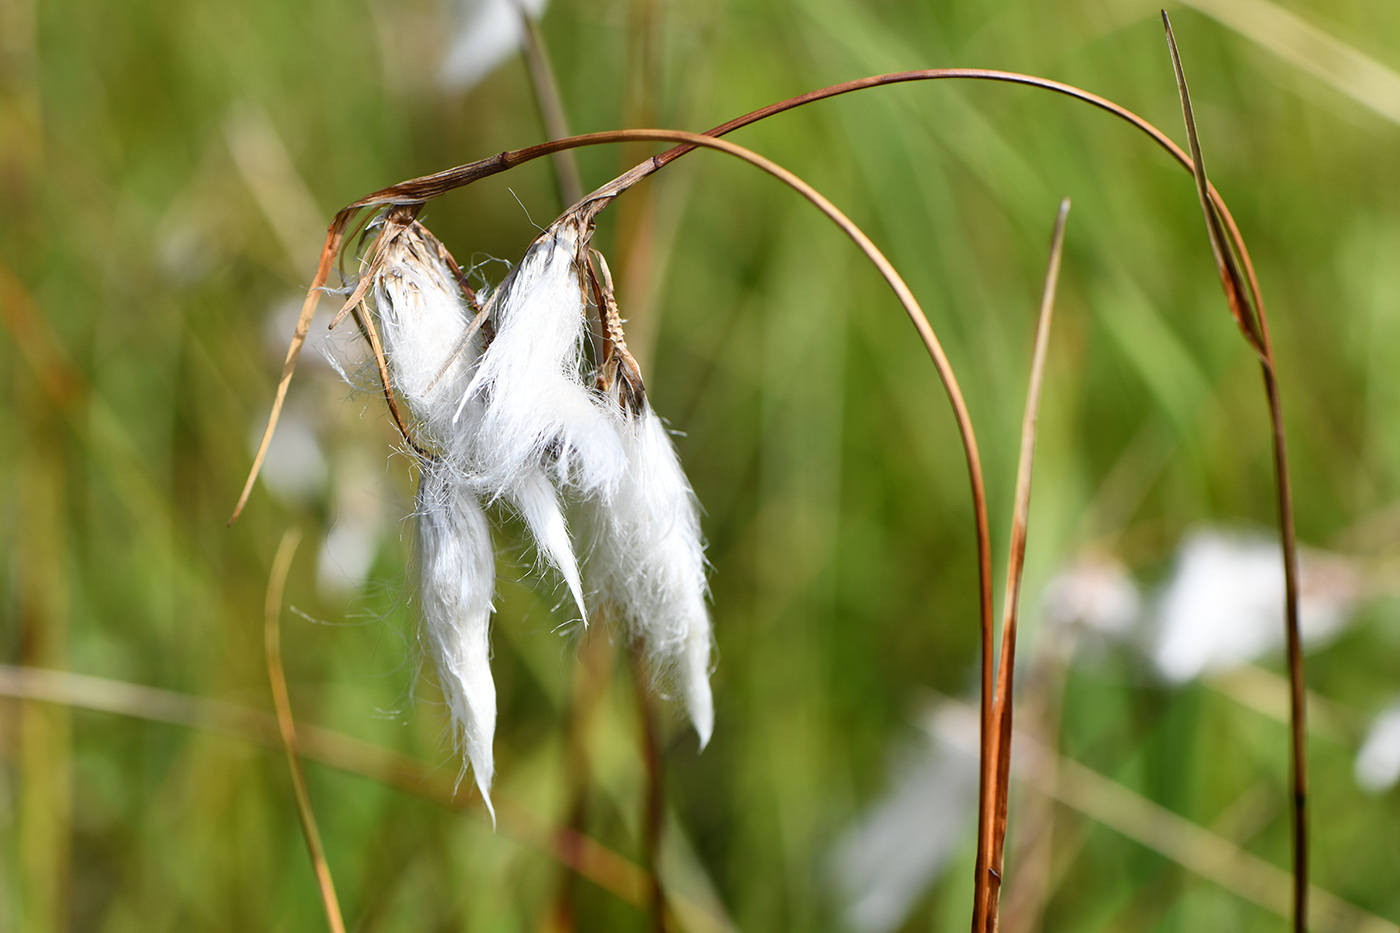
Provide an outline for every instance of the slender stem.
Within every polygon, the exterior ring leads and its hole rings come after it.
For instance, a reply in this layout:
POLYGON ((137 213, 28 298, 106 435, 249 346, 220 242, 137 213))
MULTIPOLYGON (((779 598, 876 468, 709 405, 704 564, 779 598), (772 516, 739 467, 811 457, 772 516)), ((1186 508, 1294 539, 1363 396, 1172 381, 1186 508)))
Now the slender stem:
POLYGON ((1179 93, 1197 187, 1211 248, 1227 303, 1245 337, 1260 358, 1271 425, 1280 533, 1284 555, 1285 591, 1285 628, 1290 679, 1291 726, 1290 747, 1291 822, 1294 863, 1294 899, 1293 930, 1302 933, 1307 927, 1309 855, 1307 806, 1306 717, 1306 685, 1303 667, 1298 609, 1298 571, 1296 537, 1282 415, 1275 363, 1257 281, 1242 240, 1228 212, 1218 211, 1208 195, 1210 190, 1184 70, 1167 12, 1161 14, 1179 93), (1240 262, 1236 262, 1235 243, 1240 251, 1240 262), (1229 228, 1231 239, 1227 241, 1223 227, 1229 228), (1239 270, 1242 261, 1249 280, 1239 270))
POLYGON ((1307 807, 1308 785, 1306 720, 1306 685, 1299 624, 1298 559, 1291 488, 1288 469, 1283 419, 1276 375, 1271 355, 1262 367, 1273 433, 1273 450, 1279 520, 1282 533, 1285 567, 1287 654, 1289 670, 1291 717, 1291 768, 1292 828, 1294 856, 1294 929, 1300 933, 1306 929, 1308 913, 1309 871, 1309 833, 1307 807))
POLYGON ((984 844, 989 854, 985 904, 981 910, 982 927, 989 933, 997 929, 1002 880, 1009 791, 1015 651, 1021 585, 1027 538, 1037 419, 1044 376, 1067 217, 1071 204, 1067 197, 1061 203, 1054 228, 1037 323, 1036 335, 1024 412, 1004 600, 1000 658, 993 707, 994 726, 990 737, 992 765, 995 769, 994 791, 979 806, 993 808, 989 819, 978 819, 987 836, 984 844))
POLYGON ((280 616, 282 595, 292 559, 301 536, 300 530, 294 527, 285 533, 274 558, 270 574, 265 607, 264 632, 266 659, 279 732, 291 775, 300 823, 311 858, 328 925, 332 933, 345 933, 345 927, 330 871, 313 811, 297 747, 297 737, 282 663, 280 643, 280 616))
MULTIPOLYGON (((571 701, 569 706, 564 750, 569 801, 564 812, 570 830, 582 834, 587 824, 589 796, 593 777, 587 746, 593 718, 608 686, 613 668, 612 641, 596 633, 605 627, 605 606, 594 611, 593 624, 580 635, 571 701)), ((555 897, 548 929, 557 933, 567 933, 576 929, 575 912, 576 872, 565 871, 555 897)))

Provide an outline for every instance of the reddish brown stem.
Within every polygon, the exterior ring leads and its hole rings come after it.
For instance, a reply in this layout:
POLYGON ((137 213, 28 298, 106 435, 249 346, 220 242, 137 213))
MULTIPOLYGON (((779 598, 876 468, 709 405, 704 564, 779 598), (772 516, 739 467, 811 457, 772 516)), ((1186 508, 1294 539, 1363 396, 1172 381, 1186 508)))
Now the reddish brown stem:
POLYGON ((1015 652, 1020 594, 1027 538, 1037 416, 1044 375, 1068 211, 1071 205, 1067 197, 1061 203, 1054 229, 1037 323, 1035 343, 1024 412, 1003 611, 1000 664, 997 673, 989 758, 994 772, 994 789, 980 805, 991 810, 990 814, 979 813, 979 824, 987 835, 978 845, 988 853, 985 898, 980 910, 974 910, 974 930, 994 931, 998 925, 1000 887, 1002 883, 1009 792, 1015 652))

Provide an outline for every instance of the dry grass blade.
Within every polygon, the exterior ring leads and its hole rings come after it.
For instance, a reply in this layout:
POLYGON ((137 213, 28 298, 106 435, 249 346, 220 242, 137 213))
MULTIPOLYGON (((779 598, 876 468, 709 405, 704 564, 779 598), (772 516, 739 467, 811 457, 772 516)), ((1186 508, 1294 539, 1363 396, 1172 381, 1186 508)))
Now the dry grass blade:
POLYGON ((1230 309, 1246 338, 1260 358, 1271 422, 1278 512, 1285 570, 1285 629, 1290 679, 1291 726, 1290 782, 1292 790, 1292 832, 1294 856, 1294 897, 1293 928, 1300 933, 1307 928, 1309 860, 1307 804, 1306 717, 1306 694, 1299 615, 1298 554, 1280 396, 1264 310, 1256 276, 1238 230, 1206 176, 1183 69, 1168 16, 1163 10, 1162 17, 1179 89, 1192 157, 1192 166, 1212 248, 1230 309), (1248 277, 1247 284, 1237 264, 1234 249, 1238 249, 1248 277), (1230 239, 1226 240, 1221 224, 1228 224, 1230 239), (1245 294, 1253 300, 1252 310, 1245 294))
POLYGON ((1044 376, 1067 219, 1071 201, 1065 197, 1060 205, 1054 229, 1040 305, 1022 431, 1004 601, 1001 649, 993 707, 993 731, 982 735, 981 758, 984 769, 992 769, 992 788, 979 803, 979 829, 983 836, 978 848, 987 852, 987 862, 978 873, 978 907, 974 912, 974 930, 996 931, 1003 869, 1009 787, 1012 728, 1012 695, 1019 601, 1026 548, 1037 417, 1044 376))
POLYGON ((371 258, 350 295, 334 316, 328 326, 331 330, 335 329, 363 300, 373 282, 374 278, 383 267, 384 259, 388 249, 413 220, 401 224, 386 216, 384 225, 371 248, 371 258))
POLYGON ((345 928, 334 885, 311 804, 297 748, 297 737, 283 669, 280 644, 280 618, 282 595, 292 559, 301 536, 300 530, 294 527, 285 533, 275 555, 270 574, 265 607, 264 636, 267 665, 279 731, 291 775, 300 822, 312 861, 328 925, 332 933, 344 933, 345 928))
POLYGON ((1226 238, 1221 219, 1212 200, 1185 76, 1167 13, 1163 10, 1162 17, 1167 36, 1186 127, 1194 177, 1201 206, 1206 222, 1211 248, 1230 310, 1242 332, 1261 358, 1267 357, 1257 319, 1249 303, 1247 288, 1230 244, 1226 238))
MULTIPOLYGON (((360 205, 352 205, 337 213, 328 229, 317 270, 309 287, 287 352, 268 421, 243 488, 228 521, 229 526, 235 522, 246 505, 264 461, 284 405, 287 392, 321 295, 342 245, 347 227, 360 211, 360 205)), ((345 302, 334 320, 339 322, 347 312, 356 314, 357 323, 373 351, 389 409, 401 434, 412 445, 413 439, 399 410, 391 387, 386 361, 374 326, 368 315, 359 315, 354 309, 357 300, 345 302)), ((356 290, 362 298, 362 287, 367 287, 370 275, 361 278, 356 290)), ((406 215, 411 222, 416 217, 416 212, 409 207, 406 215)))
POLYGON ((243 488, 228 522, 230 526, 236 521, 246 504, 265 458, 282 409, 290 382, 307 336, 322 289, 327 281, 341 243, 346 223, 350 218, 343 210, 329 227, 316 272, 305 299, 287 353, 269 419, 243 488))

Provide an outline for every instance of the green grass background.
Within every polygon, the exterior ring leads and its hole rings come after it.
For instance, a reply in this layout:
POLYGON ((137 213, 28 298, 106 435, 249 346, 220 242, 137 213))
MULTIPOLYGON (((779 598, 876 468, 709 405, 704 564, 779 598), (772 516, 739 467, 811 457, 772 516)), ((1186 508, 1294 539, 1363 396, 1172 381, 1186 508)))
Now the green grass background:
MULTIPOLYGON (((293 405, 320 433, 330 468, 317 493, 295 504, 257 490, 238 524, 225 529, 281 364, 267 318, 306 288, 324 225, 341 204, 396 181, 538 141, 544 132, 518 55, 465 96, 434 84, 448 19, 433 0, 247 0, 241 4, 0 0, 0 374, 0 645, 5 663, 63 669, 269 709, 260 608, 274 549, 289 525, 306 533, 288 583, 283 642, 296 715, 455 770, 434 681, 419 672, 406 566, 411 476, 377 400, 308 365, 293 386, 293 405), (315 555, 331 521, 359 507, 383 516, 370 580, 345 595, 318 586, 315 555), (238 145, 287 156, 290 173, 239 165, 238 145)), ((968 697, 976 664, 976 573, 965 469, 946 399, 899 306, 845 238, 774 180, 712 152, 680 161, 604 215, 597 242, 633 282, 621 294, 650 382, 706 513, 718 651, 715 740, 704 753, 670 705, 661 714, 673 875, 744 930, 839 930, 826 853, 885 785, 893 750, 917 741, 912 717, 929 690, 968 697)), ((962 382, 983 448, 998 565, 1002 566, 1035 310, 1057 200, 1074 199, 1042 415, 1028 557, 1025 650, 1034 652, 1037 593, 1055 567, 1090 546, 1110 550, 1149 583, 1162 579, 1181 534, 1203 522, 1273 527, 1272 469, 1259 369, 1224 308, 1190 177, 1136 132, 1085 106, 1024 87, 944 82, 866 92, 779 117, 733 137, 803 175, 864 226, 900 269, 929 313, 962 382)), ((1251 38, 1189 8, 1172 8, 1209 166, 1250 244, 1270 311, 1304 542, 1347 550, 1385 578, 1400 470, 1400 126, 1251 38)), ((0 701, 0 930, 315 930, 325 928, 281 755, 200 732, 55 705, 0 701)), ((1132 0, 948 2, 555 0, 542 24, 574 131, 649 124, 699 130, 771 101, 870 72, 952 65, 1020 70, 1080 85, 1124 104, 1185 141, 1157 7, 1132 0)), ((352 930, 545 930, 564 881, 555 862, 491 827, 478 805, 457 813, 312 762, 309 789, 352 930)), ((1286 728, 1202 686, 1166 691, 1125 651, 1069 674, 1060 750, 1194 822, 1210 826, 1247 795, 1256 814, 1232 841, 1286 868, 1286 728)), ((567 822, 569 709, 579 666, 553 584, 535 585, 518 529, 505 528, 495 633, 498 792, 550 821, 567 822)), ((1284 921, 1107 828, 1063 808, 1046 930, 1282 930, 1284 921)), ((1400 920, 1400 796, 1364 796, 1350 778, 1355 742, 1314 740, 1314 882, 1369 911, 1400 920)), ((431 204, 423 218, 458 255, 514 259, 560 206, 546 160, 431 204)), ((619 659, 589 733, 588 834, 636 860, 644 787, 634 694, 619 659)), ((1400 629, 1392 600, 1373 600, 1339 642, 1308 659, 1313 689, 1369 717, 1400 685, 1400 629)), ((1400 69, 1400 6, 1389 0, 1281 0, 1280 5, 1392 69, 1400 69)), ((971 901, 971 838, 947 874, 916 905, 908 929, 965 929, 971 901)), ((647 930, 647 916, 590 883, 577 886, 578 930, 647 930)), ((638 154, 605 147, 578 154, 586 186, 603 183, 638 154)))

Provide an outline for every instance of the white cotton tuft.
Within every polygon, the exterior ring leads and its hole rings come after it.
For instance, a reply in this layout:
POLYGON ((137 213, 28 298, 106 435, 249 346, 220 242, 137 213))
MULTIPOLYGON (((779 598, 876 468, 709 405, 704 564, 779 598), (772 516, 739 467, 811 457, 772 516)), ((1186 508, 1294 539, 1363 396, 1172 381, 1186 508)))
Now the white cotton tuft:
POLYGON ((711 621, 706 605, 705 564, 697 503, 666 429, 648 404, 640 414, 626 417, 618 427, 626 457, 626 470, 612 499, 596 502, 596 541, 590 560, 602 593, 619 605, 631 636, 641 641, 654 668, 675 681, 703 748, 711 736, 714 713, 709 679, 712 642, 711 621))
POLYGON ((583 623, 587 625, 587 613, 585 608, 580 574, 556 491, 543 471, 537 468, 526 472, 510 489, 508 496, 510 502, 519 512, 530 531, 542 559, 557 569, 563 577, 577 605, 583 623))
MULTIPOLYGON (((1168 680, 1180 683, 1204 674, 1232 669, 1284 644, 1284 575, 1281 549, 1278 542, 1240 534, 1208 530, 1194 533, 1182 544, 1173 576, 1164 591, 1159 608, 1159 632, 1153 651, 1156 666, 1168 680)), ((1342 557, 1304 550, 1300 555, 1299 622, 1304 643, 1310 647, 1328 639, 1344 626, 1361 594, 1360 576, 1342 557)))
POLYGON ((386 250, 383 265, 375 276, 373 291, 386 359, 395 391, 438 446, 447 445, 458 404, 481 351, 482 338, 479 332, 464 344, 463 340, 473 316, 444 260, 413 226, 402 229, 386 250))
POLYGON ((494 594, 495 569, 494 552, 487 520, 477 500, 454 479, 451 470, 440 461, 424 462, 417 499, 417 549, 420 600, 424 639, 435 662, 444 695, 453 720, 454 734, 472 767, 477 785, 494 823, 495 815, 489 793, 494 771, 492 747, 496 715, 496 693, 491 673, 488 628, 494 594))
POLYGON ((584 386, 581 370, 585 321, 584 293, 576 262, 581 237, 575 223, 560 223, 539 237, 491 298, 490 316, 497 329, 461 402, 462 409, 477 399, 484 406, 475 430, 463 433, 466 447, 461 453, 482 492, 493 498, 506 494, 511 486, 542 463, 552 468, 556 483, 573 485, 587 494, 609 495, 624 471, 624 458, 612 415, 598 395, 584 386))

